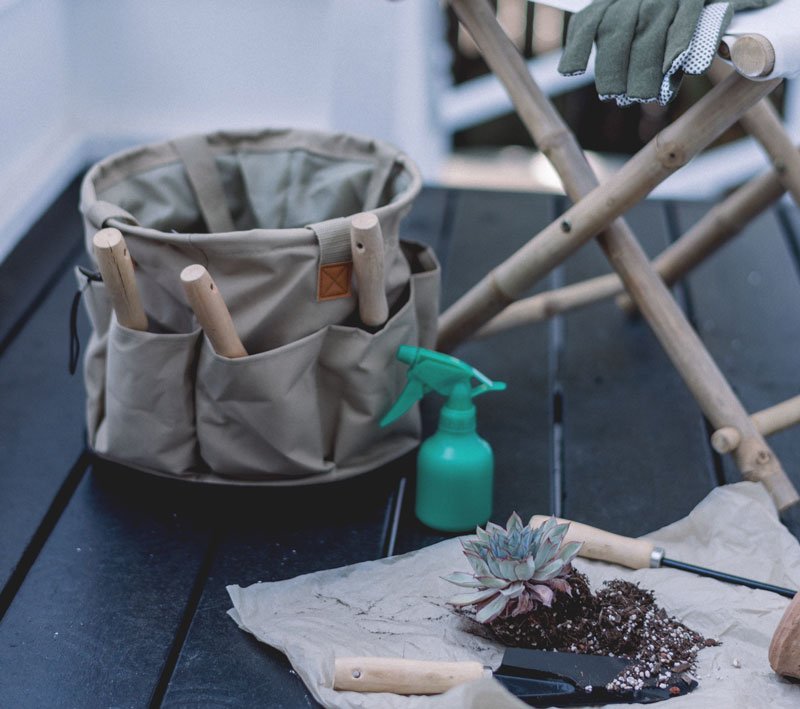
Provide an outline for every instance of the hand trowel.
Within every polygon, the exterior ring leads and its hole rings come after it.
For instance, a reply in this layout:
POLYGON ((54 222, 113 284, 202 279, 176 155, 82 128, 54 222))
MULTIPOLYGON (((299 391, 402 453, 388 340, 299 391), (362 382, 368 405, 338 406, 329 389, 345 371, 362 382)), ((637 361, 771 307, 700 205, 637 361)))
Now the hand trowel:
POLYGON ((334 689, 345 691, 372 692, 386 692, 398 694, 435 694, 442 693, 455 686, 490 674, 515 696, 532 706, 569 706, 608 703, 651 703, 688 693, 698 685, 695 681, 679 680, 668 687, 648 686, 634 690, 608 689, 609 685, 633 663, 625 658, 514 648, 505 651, 501 666, 493 672, 474 661, 450 662, 433 662, 400 658, 376 657, 335 658, 334 689))

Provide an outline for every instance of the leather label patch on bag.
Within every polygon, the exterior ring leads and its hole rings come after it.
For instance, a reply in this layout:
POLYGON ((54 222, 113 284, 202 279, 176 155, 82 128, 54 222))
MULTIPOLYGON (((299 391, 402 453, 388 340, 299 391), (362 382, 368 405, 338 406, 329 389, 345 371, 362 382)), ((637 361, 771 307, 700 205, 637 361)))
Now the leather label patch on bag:
POLYGON ((318 292, 317 297, 318 301, 324 301, 351 296, 352 262, 347 262, 335 263, 323 265, 319 267, 318 292))

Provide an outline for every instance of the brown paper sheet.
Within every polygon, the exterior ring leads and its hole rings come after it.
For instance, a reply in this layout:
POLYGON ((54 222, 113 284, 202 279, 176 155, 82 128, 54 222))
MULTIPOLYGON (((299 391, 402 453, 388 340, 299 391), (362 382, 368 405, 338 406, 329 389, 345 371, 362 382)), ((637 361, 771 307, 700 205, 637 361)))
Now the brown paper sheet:
MULTIPOLYGON (((242 629, 284 653, 318 701, 327 707, 345 708, 490 707, 499 709, 526 706, 490 679, 461 686, 435 698, 333 691, 332 687, 334 656, 391 656, 436 660, 476 660, 495 668, 501 663, 502 647, 466 632, 445 602, 459 590, 440 578, 455 570, 469 571, 458 540, 449 540, 409 554, 306 575, 284 581, 227 587, 234 606, 229 613, 242 629)), ((575 565, 588 575, 595 589, 606 579, 625 578, 655 591, 658 602, 671 614, 703 634, 721 640, 722 646, 700 650, 697 678, 701 686, 688 696, 668 700, 671 709, 719 707, 746 709, 759 706, 800 707, 800 684, 791 683, 772 673, 767 660, 767 646, 789 600, 775 594, 727 584, 668 568, 633 570, 579 559, 575 565)), ((686 518, 646 536, 665 548, 668 557, 791 588, 800 588, 800 545, 779 521, 769 496, 760 485, 746 482, 715 489, 686 518)))

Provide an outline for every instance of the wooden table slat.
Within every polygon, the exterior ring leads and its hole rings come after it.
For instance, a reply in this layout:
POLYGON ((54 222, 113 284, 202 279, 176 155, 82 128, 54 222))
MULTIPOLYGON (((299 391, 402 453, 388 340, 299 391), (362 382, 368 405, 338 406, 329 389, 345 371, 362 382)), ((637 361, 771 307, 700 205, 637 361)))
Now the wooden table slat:
POLYGON ((50 290, 62 277, 66 263, 74 259, 82 241, 82 229, 78 208, 80 177, 76 177, 0 265, 0 355, 42 299, 47 298, 50 290))
MULTIPOLYGON (((738 237, 691 273, 686 282, 698 330, 712 355, 737 392, 747 411, 756 411, 800 393, 800 284, 796 262, 787 245, 786 236, 774 212, 770 211, 753 221, 738 237)), ((800 473, 795 462, 800 459, 800 426, 768 439, 795 484, 800 486, 800 473)), ((677 205, 678 222, 684 230, 702 216, 709 205, 687 204, 677 205)), ((725 471, 729 481, 742 479, 729 457, 724 456, 725 471)))
MULTIPOLYGON (((492 520, 502 524, 515 509, 523 516, 550 511, 551 402, 548 381, 549 335, 547 325, 538 325, 505 333, 486 340, 465 343, 453 353, 491 378, 507 382, 507 391, 487 394, 476 400, 479 434, 492 445, 495 456, 495 481, 492 520)), ((501 193, 461 191, 455 205, 443 286, 442 304, 444 308, 547 224, 556 217, 556 200, 551 196, 520 193, 501 193)), ((414 493, 413 479, 406 496, 397 545, 398 553, 421 547, 450 536, 424 527, 413 517, 414 493)), ((442 398, 430 395, 424 405, 426 436, 435 431, 442 398)), ((535 291, 547 286, 543 283, 535 291)))
MULTIPOLYGON (((71 378, 67 370, 69 308, 76 286, 72 272, 65 272, 0 358, 0 450, 2 454, 2 473, 0 477, 0 516, 3 532, 0 536, 0 587, 4 587, 15 572, 20 573, 19 564, 70 472, 84 451, 84 391, 80 372, 71 378)), ((84 343, 86 339, 86 321, 82 318, 84 343)))
MULTIPOLYGON (((639 535, 672 522, 687 513, 711 489, 713 477, 702 415, 677 372, 673 368, 647 323, 640 317, 627 317, 611 299, 564 316, 564 349, 557 375, 564 394, 565 516, 622 534, 639 535)), ((666 247, 670 239, 662 203, 641 203, 625 217, 651 257, 666 247)), ((565 263, 564 268, 567 283, 608 272, 611 268, 597 244, 592 242, 565 263)))

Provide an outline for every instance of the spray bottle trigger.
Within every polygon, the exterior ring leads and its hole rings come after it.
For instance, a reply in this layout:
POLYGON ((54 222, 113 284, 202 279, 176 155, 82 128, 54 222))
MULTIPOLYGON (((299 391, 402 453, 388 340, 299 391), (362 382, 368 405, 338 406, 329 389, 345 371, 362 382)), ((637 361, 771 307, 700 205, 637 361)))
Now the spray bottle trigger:
POLYGON ((397 400, 390 409, 379 422, 380 427, 386 427, 404 414, 430 390, 420 381, 416 379, 410 378, 397 400))

